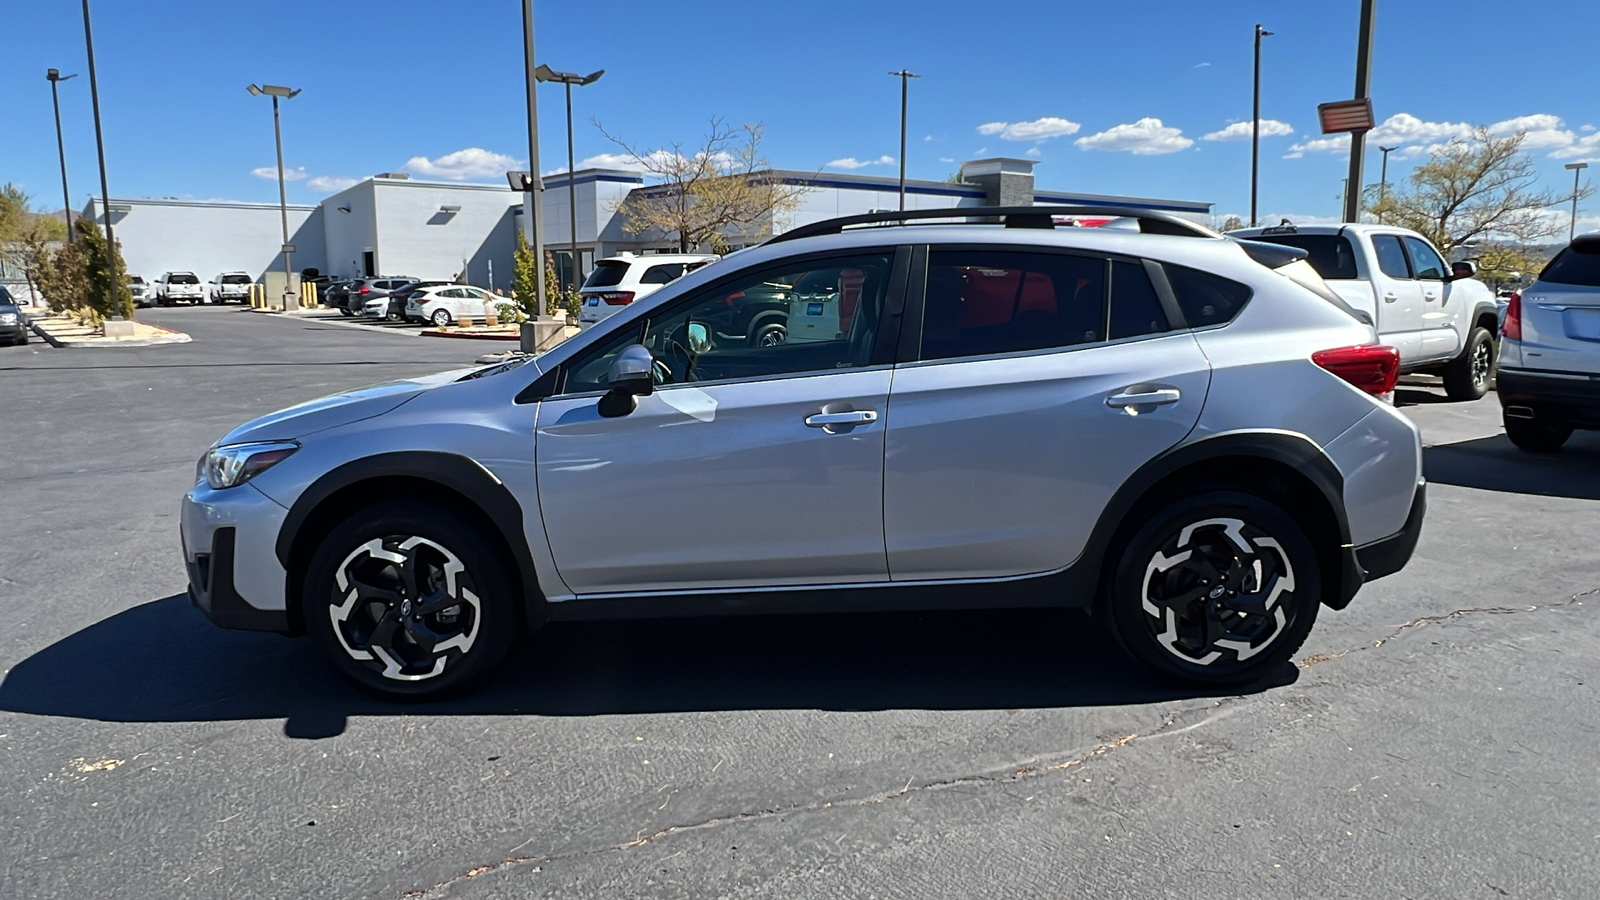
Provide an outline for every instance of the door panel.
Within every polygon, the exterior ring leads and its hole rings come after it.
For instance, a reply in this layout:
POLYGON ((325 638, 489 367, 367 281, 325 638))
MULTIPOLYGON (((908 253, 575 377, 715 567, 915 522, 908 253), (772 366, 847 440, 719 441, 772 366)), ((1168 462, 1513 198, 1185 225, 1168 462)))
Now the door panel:
POLYGON ((635 412, 618 418, 600 418, 594 395, 541 401, 535 445, 539 503, 558 573, 576 594, 886 581, 881 489, 886 405, 892 370, 883 368, 737 383, 671 385, 639 399, 635 412), (852 411, 875 411, 875 420, 857 425, 807 426, 807 417, 852 411))
POLYGON ((1382 342, 1398 350, 1403 365, 1412 364, 1423 357, 1423 302, 1420 284, 1410 275, 1410 268, 1399 236, 1392 234, 1375 234, 1370 237, 1377 264, 1376 270, 1371 273, 1377 297, 1378 325, 1382 342))
POLYGON ((896 581, 1021 575, 1059 569, 1078 558, 1098 517, 1110 497, 1138 467, 1184 438, 1197 422, 1211 377, 1208 363, 1191 333, 1182 332, 1130 342, 984 359, 957 359, 918 363, 897 369, 893 386, 884 475, 884 524, 891 577, 896 581), (1150 395, 1157 403, 1139 404, 1137 395, 1150 395))

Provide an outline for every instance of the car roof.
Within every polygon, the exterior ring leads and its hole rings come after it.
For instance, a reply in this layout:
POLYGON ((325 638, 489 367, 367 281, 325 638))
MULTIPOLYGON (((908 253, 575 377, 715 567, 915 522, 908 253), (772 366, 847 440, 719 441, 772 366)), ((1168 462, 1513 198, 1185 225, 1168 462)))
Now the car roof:
POLYGON ((603 258, 600 263, 612 262, 639 263, 649 265, 683 262, 711 261, 721 258, 715 254, 646 254, 642 255, 615 256, 603 258))

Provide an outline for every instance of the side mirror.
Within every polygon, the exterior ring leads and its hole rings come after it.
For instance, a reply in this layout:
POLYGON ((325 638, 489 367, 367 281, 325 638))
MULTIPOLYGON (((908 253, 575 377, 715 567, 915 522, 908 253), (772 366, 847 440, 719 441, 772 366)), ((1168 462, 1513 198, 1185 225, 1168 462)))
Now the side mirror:
POLYGON ((1469 279, 1474 277, 1477 273, 1477 268, 1475 264, 1469 261, 1459 261, 1452 264, 1452 279, 1469 279))
POLYGON ((698 355, 706 353, 712 349, 710 330, 706 325, 699 323, 690 323, 687 329, 687 335, 690 351, 698 355))
POLYGON ((653 372, 654 360, 649 351, 641 345, 636 344, 624 348, 612 362, 608 371, 608 392, 599 400, 598 411, 602 417, 612 418, 628 415, 636 408, 636 397, 650 395, 653 391, 654 383, 653 372))

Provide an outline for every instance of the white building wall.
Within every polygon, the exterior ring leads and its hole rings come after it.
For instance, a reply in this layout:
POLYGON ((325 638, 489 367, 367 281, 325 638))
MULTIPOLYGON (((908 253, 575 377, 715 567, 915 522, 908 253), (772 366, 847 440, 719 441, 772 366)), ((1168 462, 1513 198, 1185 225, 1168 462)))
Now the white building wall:
MULTIPOLYGON (((151 281, 167 271, 192 271, 205 282, 226 271, 244 271, 259 281, 266 270, 281 271, 283 265, 280 209, 277 205, 113 198, 111 223, 129 271, 151 281)), ((325 239, 317 206, 288 206, 290 241, 297 249, 290 259, 294 270, 326 268, 325 239)), ((98 200, 92 200, 82 212, 104 226, 98 200)))
POLYGON ((504 273, 510 273, 513 248, 512 209, 520 198, 506 186, 449 184, 383 179, 374 180, 377 265, 381 274, 413 276, 426 279, 449 279, 466 269, 469 281, 486 284, 488 264, 492 259, 498 281, 504 283, 504 273), (461 207, 457 211, 445 210, 447 206, 461 207))
POLYGON ((338 278, 355 278, 366 274, 363 270, 363 254, 369 251, 377 253, 377 224, 374 197, 374 182, 367 180, 357 184, 324 200, 321 207, 326 237, 328 272, 338 278))

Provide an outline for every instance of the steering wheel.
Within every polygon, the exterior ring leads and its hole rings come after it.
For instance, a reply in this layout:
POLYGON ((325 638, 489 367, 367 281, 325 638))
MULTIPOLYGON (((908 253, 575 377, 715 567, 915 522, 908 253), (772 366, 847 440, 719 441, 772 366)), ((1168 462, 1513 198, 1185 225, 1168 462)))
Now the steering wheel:
POLYGON ((658 359, 653 359, 651 371, 653 384, 657 386, 673 383, 673 374, 671 370, 665 363, 658 359))

